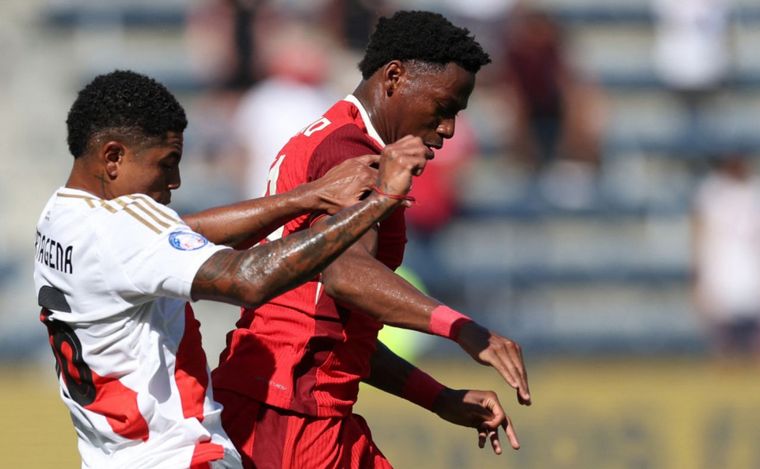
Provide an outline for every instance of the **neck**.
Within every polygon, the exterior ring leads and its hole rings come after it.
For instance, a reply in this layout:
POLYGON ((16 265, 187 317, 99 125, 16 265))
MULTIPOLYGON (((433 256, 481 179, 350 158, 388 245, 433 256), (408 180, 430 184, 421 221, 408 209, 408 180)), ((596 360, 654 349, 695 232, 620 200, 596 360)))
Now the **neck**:
POLYGON ((104 199, 111 199, 115 197, 110 189, 108 178, 103 168, 97 168, 92 165, 88 164, 86 155, 75 159, 71 172, 67 181, 65 187, 84 191, 104 199))
POLYGON ((383 91, 381 87, 372 85, 372 80, 362 80, 354 91, 353 94, 359 101, 365 109, 373 126, 382 140, 386 143, 396 141, 390 131, 390 127, 383 117, 381 102, 382 104, 383 91))

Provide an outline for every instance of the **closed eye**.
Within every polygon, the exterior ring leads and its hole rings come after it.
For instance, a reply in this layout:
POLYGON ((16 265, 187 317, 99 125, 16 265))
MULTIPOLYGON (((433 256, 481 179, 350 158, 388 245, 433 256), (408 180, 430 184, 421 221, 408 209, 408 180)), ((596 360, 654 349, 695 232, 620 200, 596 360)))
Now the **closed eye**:
POLYGON ((439 104, 438 111, 439 116, 445 119, 455 118, 458 114, 460 110, 458 107, 450 105, 439 104))

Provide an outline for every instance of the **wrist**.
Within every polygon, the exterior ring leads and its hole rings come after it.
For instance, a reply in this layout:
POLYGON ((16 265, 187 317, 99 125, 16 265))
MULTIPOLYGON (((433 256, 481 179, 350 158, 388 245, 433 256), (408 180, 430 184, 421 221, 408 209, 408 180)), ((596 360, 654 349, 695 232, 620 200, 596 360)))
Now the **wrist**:
POLYGON ((377 184, 370 186, 373 192, 385 197, 395 200, 412 202, 415 202, 415 198, 406 194, 396 194, 389 190, 377 184))
POLYGON ((402 391, 402 397, 426 409, 436 412, 440 404, 439 402, 440 398, 445 400, 445 396, 441 396, 446 389, 443 385, 421 370, 414 368, 408 375, 402 391))
POLYGON ((375 201, 380 204, 384 206, 386 205, 395 207, 401 203, 403 199, 392 197, 387 194, 382 193, 372 190, 369 194, 365 200, 368 201, 375 201))
POLYGON ((287 193, 291 196, 290 202, 301 214, 311 212, 318 211, 322 209, 321 197, 318 194, 318 190, 315 183, 311 182, 297 186, 287 193))
POLYGON ((428 328, 430 333, 456 341, 459 337, 460 332, 463 327, 474 322, 471 318, 444 305, 439 305, 432 310, 430 314, 430 320, 428 328))
POLYGON ((449 409, 457 407, 457 403, 462 403, 462 396, 467 392, 462 390, 456 390, 445 386, 438 394, 433 405, 432 411, 443 418, 449 413, 449 409))

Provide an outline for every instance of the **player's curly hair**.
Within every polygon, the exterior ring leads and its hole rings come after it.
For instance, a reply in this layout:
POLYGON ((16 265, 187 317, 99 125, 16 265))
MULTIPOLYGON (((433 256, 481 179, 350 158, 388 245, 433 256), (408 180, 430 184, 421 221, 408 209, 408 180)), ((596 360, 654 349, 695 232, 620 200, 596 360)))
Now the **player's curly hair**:
POLYGON ((81 90, 71 108, 66 121, 68 133, 67 141, 70 152, 76 158, 83 156, 94 138, 106 134, 124 138, 136 143, 136 139, 155 138, 162 138, 169 132, 183 132, 187 125, 187 121, 184 109, 166 87, 149 77, 130 71, 117 70, 107 74, 99 75, 81 90))
POLYGON ((368 79, 374 72, 391 60, 413 60, 442 65, 453 62, 470 72, 477 73, 482 66, 491 62, 490 58, 466 28, 457 27, 440 14, 423 11, 399 11, 389 18, 380 18, 371 37, 363 58, 358 65, 364 79, 368 79))

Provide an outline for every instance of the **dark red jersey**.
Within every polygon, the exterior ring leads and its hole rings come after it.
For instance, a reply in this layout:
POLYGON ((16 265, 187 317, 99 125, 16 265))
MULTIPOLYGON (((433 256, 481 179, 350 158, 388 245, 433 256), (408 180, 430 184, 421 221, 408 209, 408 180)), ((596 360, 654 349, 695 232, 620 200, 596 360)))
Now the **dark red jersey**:
MULTIPOLYGON (((349 414, 357 396, 359 381, 368 375, 370 359, 376 347, 377 333, 383 325, 360 311, 351 310, 338 304, 325 293, 318 277, 254 310, 244 309, 236 329, 228 335, 227 346, 213 375, 213 387, 239 393, 276 407, 314 416, 342 416, 349 414)), ((328 170, 346 159, 362 155, 379 153, 384 145, 357 99, 351 96, 336 104, 320 118, 289 141, 272 164, 267 194, 282 193, 323 176, 328 170)), ((401 264, 406 240, 403 208, 399 208, 379 225, 377 259, 394 271, 401 264)), ((267 239, 271 240, 308 228, 311 216, 304 215, 288 223, 267 239)), ((373 281, 356 278, 357 282, 373 281)))

